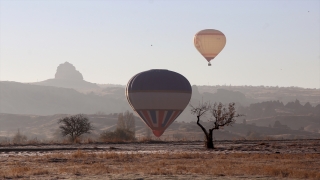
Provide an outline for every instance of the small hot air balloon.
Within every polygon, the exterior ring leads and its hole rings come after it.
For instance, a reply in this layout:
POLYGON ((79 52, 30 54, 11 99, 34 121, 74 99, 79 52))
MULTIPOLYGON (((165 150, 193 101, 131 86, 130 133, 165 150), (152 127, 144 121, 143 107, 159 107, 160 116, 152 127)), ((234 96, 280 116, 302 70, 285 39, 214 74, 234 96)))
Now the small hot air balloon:
POLYGON ((211 65, 210 61, 216 57, 222 50, 224 47, 226 43, 226 39, 225 35, 221 32, 217 30, 211 29, 204 29, 206 30, 199 31, 194 37, 194 44, 197 49, 208 62, 208 66, 212 66, 211 65))
POLYGON ((160 137, 164 132, 170 125, 182 112, 188 104, 190 100, 192 92, 191 86, 189 82, 185 77, 178 73, 172 71, 159 69, 153 69, 155 70, 150 70, 139 73, 132 77, 129 81, 126 88, 126 96, 129 103, 133 109, 144 122, 145 124, 149 126, 155 136, 160 137))

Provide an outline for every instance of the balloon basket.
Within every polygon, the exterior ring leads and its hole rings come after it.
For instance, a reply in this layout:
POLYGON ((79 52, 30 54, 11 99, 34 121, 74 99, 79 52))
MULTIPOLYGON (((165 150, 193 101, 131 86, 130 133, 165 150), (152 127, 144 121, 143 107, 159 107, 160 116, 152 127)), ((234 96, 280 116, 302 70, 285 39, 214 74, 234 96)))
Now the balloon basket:
POLYGON ((211 66, 211 63, 208 63, 208 66, 211 66))

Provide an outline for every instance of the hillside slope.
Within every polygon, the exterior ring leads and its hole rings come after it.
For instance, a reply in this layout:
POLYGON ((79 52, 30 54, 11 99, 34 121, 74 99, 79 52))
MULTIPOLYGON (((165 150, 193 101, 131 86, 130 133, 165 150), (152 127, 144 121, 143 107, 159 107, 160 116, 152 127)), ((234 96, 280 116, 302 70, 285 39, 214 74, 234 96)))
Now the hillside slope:
POLYGON ((118 112, 122 112, 131 109, 125 99, 119 99, 110 95, 105 95, 101 96, 93 94, 84 94, 77 91, 73 89, 53 87, 49 86, 43 86, 19 83, 15 82, 0 82, 0 113, 23 114, 49 115, 58 114, 72 114, 81 113, 90 114, 98 112, 111 113, 118 112))
MULTIPOLYGON (((47 116, 31 115, 24 115, 6 114, 0 113, 0 137, 4 138, 5 137, 10 138, 19 131, 30 139, 38 138, 36 139, 56 140, 60 138, 58 131, 59 127, 58 120, 63 117, 68 116, 65 114, 59 114, 47 116)), ((286 139, 305 138, 320 138, 320 133, 309 132, 305 130, 293 130, 288 128, 263 127, 250 124, 235 124, 232 126, 226 127, 223 129, 214 131, 213 135, 216 140, 233 140, 246 138, 247 139, 263 139, 270 138, 277 139, 282 138, 286 139)), ((182 122, 174 122, 165 132, 161 137, 162 140, 203 140, 204 136, 203 132, 195 122, 186 123, 182 122)), ((105 131, 112 131, 116 129, 118 114, 114 113, 109 115, 97 114, 89 114, 87 115, 94 127, 94 132, 90 135, 92 138, 99 139, 99 134, 105 131)), ((147 135, 146 126, 139 118, 135 117, 136 137, 141 138, 147 135)), ((201 122, 206 127, 210 127, 210 122, 201 122)), ((156 138, 153 134, 151 137, 156 138)))

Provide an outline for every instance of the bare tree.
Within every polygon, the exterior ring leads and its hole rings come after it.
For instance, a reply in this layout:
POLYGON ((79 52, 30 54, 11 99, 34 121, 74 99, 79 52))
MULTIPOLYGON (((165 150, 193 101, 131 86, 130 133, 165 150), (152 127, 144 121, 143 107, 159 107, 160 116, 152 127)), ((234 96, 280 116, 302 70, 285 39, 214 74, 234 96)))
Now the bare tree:
POLYGON ((117 129, 122 129, 133 133, 133 136, 135 136, 135 119, 133 113, 128 112, 130 111, 125 111, 124 113, 120 113, 118 116, 117 129))
POLYGON ((69 136, 71 141, 73 142, 79 137, 83 134, 87 133, 91 133, 91 132, 93 129, 93 127, 89 121, 88 117, 82 114, 79 114, 67 117, 66 117, 59 119, 58 123, 61 124, 59 127, 63 136, 69 136))
POLYGON ((18 131, 14 136, 12 140, 12 142, 16 144, 20 144, 26 142, 27 141, 27 137, 25 135, 21 134, 19 128, 18 131))
POLYGON ((221 103, 214 103, 213 105, 209 102, 201 102, 196 108, 191 105, 191 114, 195 114, 197 117, 197 125, 201 128, 205 135, 206 139, 206 140, 205 144, 207 149, 212 149, 214 148, 213 141, 213 130, 217 130, 224 126, 228 126, 233 124, 234 122, 235 124, 235 117, 244 116, 240 114, 236 114, 235 107, 235 103, 230 103, 227 107, 220 102, 221 103), (211 116, 209 119, 209 121, 213 122, 212 126, 207 131, 205 127, 200 123, 200 117, 205 115, 208 111, 210 112, 211 116))
POLYGON ((134 141, 135 139, 135 119, 133 115, 133 114, 128 111, 124 112, 126 113, 119 113, 118 116, 117 129, 113 132, 106 131, 101 133, 100 135, 100 139, 104 141, 134 141))

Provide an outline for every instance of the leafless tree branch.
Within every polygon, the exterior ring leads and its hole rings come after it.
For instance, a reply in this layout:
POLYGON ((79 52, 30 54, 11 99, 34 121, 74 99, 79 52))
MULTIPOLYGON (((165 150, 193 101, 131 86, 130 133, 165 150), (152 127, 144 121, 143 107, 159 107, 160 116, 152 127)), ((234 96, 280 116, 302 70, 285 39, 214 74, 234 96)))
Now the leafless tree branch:
POLYGON ((213 130, 219 129, 224 126, 228 126, 233 124, 236 120, 235 117, 244 116, 240 114, 236 114, 235 107, 235 103, 229 103, 227 107, 220 102, 221 103, 214 103, 213 105, 209 102, 202 102, 196 107, 190 105, 191 109, 191 114, 195 114, 197 117, 197 125, 201 128, 204 133, 206 137, 206 147, 209 148, 213 148, 212 133, 213 130), (200 117, 206 114, 209 110, 211 115, 211 116, 209 120, 213 122, 213 126, 207 130, 210 130, 208 131, 206 130, 200 122, 200 117))

